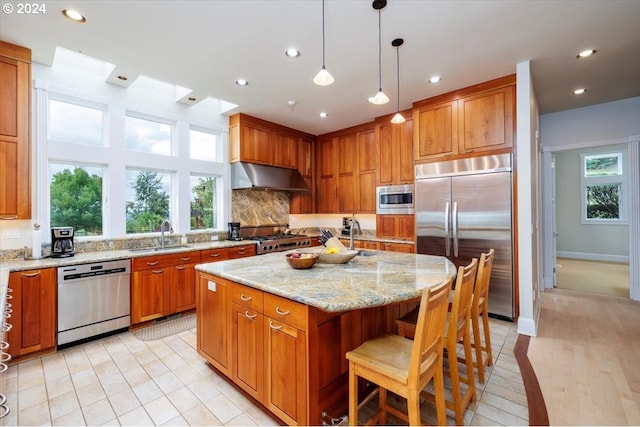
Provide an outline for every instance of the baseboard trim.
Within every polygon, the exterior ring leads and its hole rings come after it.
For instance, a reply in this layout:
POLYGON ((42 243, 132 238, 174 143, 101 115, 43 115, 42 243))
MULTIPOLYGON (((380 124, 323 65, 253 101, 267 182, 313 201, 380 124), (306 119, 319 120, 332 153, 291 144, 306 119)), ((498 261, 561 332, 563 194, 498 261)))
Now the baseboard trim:
POLYGON ((516 343, 514 350, 514 354, 520 370, 524 386, 527 399, 529 422, 529 426, 549 426, 549 421, 546 406, 536 374, 528 358, 527 353, 531 336, 519 334, 516 343))
POLYGON ((517 330, 518 334, 521 334, 531 336, 537 336, 537 330, 535 321, 533 319, 525 318, 522 316, 520 316, 517 321, 517 330))
POLYGON ((623 263, 629 263, 629 256, 617 255, 601 254, 587 253, 564 251, 557 251, 556 254, 557 258, 564 258, 585 260, 598 261, 614 262, 623 263))

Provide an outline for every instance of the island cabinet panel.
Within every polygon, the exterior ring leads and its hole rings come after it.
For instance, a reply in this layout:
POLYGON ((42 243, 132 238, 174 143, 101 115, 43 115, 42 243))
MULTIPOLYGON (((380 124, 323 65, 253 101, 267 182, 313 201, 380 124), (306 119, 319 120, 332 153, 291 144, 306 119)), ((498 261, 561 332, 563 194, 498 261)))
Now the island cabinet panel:
POLYGON ((264 371, 263 367, 264 343, 264 316, 260 313, 233 302, 232 307, 232 353, 233 360, 232 367, 232 380, 259 402, 263 399, 264 387, 264 371))
POLYGON ((7 335, 7 341, 9 345, 8 352, 13 358, 49 349, 54 347, 56 343, 56 268, 46 268, 48 269, 30 270, 10 273, 8 286, 12 291, 12 297, 11 301, 13 311, 9 322, 12 326, 7 335))
POLYGON ((196 312, 197 332, 197 351, 214 367, 226 376, 232 378, 232 343, 231 338, 232 334, 231 289, 231 283, 223 279, 213 276, 201 274, 198 281, 197 306, 196 312))

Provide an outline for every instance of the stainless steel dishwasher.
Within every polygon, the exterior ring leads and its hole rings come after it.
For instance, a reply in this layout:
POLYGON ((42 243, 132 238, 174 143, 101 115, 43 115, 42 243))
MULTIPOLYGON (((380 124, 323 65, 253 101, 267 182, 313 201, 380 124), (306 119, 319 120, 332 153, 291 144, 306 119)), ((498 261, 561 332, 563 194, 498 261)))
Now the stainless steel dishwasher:
POLYGON ((57 282, 58 286, 58 314, 57 341, 58 347, 128 328, 130 324, 130 259, 69 266, 58 268, 57 282))

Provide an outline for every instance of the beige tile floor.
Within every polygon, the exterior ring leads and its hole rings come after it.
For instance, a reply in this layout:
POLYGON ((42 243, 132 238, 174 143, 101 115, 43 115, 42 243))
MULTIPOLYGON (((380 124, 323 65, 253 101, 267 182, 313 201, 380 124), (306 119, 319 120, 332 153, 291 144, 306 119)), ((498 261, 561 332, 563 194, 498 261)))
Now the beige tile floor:
MULTIPOLYGON (((195 328, 157 341, 142 341, 127 332, 63 350, 53 354, 11 365, 1 381, 11 412, 0 421, 0 425, 279 425, 277 421, 212 370, 195 351, 196 337, 195 328)), ((486 385, 478 384, 478 401, 470 405, 465 416, 465 425, 528 425, 527 404, 521 377, 512 351, 517 337, 514 324, 491 319, 491 328, 495 365, 489 373, 486 385)), ((423 405, 424 421, 435 421, 427 402, 423 405)), ((453 418, 449 418, 449 423, 454 424, 453 418)))

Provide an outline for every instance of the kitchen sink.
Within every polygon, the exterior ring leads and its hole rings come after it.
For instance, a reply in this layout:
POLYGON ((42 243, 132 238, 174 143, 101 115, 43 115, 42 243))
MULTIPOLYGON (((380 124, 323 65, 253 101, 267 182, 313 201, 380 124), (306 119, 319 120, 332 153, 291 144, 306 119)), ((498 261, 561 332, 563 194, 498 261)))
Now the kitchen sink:
POLYGON ((160 246, 149 247, 137 248, 133 249, 129 249, 130 252, 155 252, 162 251, 179 249, 184 248, 188 248, 191 246, 189 245, 169 245, 171 246, 158 247, 160 246))
POLYGON ((362 250, 358 250, 357 256, 372 256, 378 254, 378 251, 372 250, 364 250, 360 249, 362 250))

